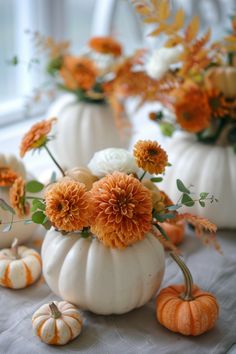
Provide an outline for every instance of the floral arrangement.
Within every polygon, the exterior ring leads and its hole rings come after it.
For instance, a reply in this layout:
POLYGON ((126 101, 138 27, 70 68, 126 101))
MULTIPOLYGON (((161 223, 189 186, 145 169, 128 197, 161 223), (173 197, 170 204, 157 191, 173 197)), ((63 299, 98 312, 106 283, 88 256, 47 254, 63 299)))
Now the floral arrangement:
MULTIPOLYGON (((58 90, 72 93, 81 101, 91 103, 103 103, 108 102, 114 110, 118 126, 122 126, 122 117, 124 121, 124 100, 132 96, 139 96, 145 89, 145 82, 151 80, 142 68, 144 50, 139 50, 129 57, 124 55, 122 46, 117 40, 112 37, 92 37, 79 55, 72 54, 70 50, 70 43, 67 41, 61 42, 57 42, 51 37, 44 37, 39 32, 28 32, 36 49, 35 58, 31 59, 29 65, 41 63, 39 59, 42 55, 46 68, 46 72, 49 76, 48 80, 36 89, 33 96, 33 102, 36 102, 46 95, 52 98, 58 90)), ((20 60, 15 56, 10 62, 14 65, 19 64, 20 60)))
POLYGON ((217 250, 221 250, 215 238, 216 226, 206 219, 187 213, 180 213, 179 209, 184 205, 190 207, 197 203, 204 207, 207 201, 214 202, 215 198, 204 191, 198 196, 194 195, 190 189, 185 186, 181 180, 177 180, 177 187, 181 193, 180 199, 174 204, 165 192, 159 189, 155 184, 161 181, 164 173, 169 164, 167 154, 156 141, 138 141, 134 147, 133 155, 126 150, 110 148, 97 152, 86 167, 63 171, 51 153, 47 145, 50 138, 50 131, 56 118, 52 118, 35 124, 26 134, 22 140, 20 148, 21 158, 29 151, 39 150, 45 148, 62 174, 62 178, 56 181, 54 173, 50 182, 47 186, 35 180, 26 182, 13 171, 7 170, 1 171, 0 179, 1 185, 13 185, 10 189, 10 205, 1 199, 0 207, 12 213, 12 220, 8 226, 8 230, 15 221, 15 215, 29 217, 24 220, 28 223, 33 222, 43 225, 47 230, 52 226, 64 234, 71 232, 78 232, 83 237, 91 237, 91 232, 105 245, 109 247, 124 248, 145 238, 146 232, 151 232, 157 237, 169 248, 175 249, 161 223, 177 224, 182 219, 193 225, 198 236, 203 236, 204 242, 213 244, 217 250), (45 187, 44 196, 32 196, 32 193, 40 193, 45 187), (203 232, 209 231, 210 235, 203 232))
POLYGON ((231 31, 221 40, 214 42, 210 42, 210 29, 202 36, 198 35, 200 22, 198 17, 194 16, 186 26, 184 10, 179 8, 174 15, 171 10, 170 2, 165 0, 149 1, 140 1, 133 1, 137 11, 142 17, 144 22, 155 27, 150 35, 155 37, 162 36, 166 37, 165 46, 154 51, 146 61, 146 71, 153 80, 143 94, 143 101, 160 101, 172 114, 168 116, 161 111, 150 113, 150 118, 159 124, 163 133, 168 136, 172 136, 173 132, 178 129, 195 134, 198 140, 204 143, 223 145, 231 145, 236 151, 236 66, 236 56, 236 15, 232 16, 231 23, 231 31))

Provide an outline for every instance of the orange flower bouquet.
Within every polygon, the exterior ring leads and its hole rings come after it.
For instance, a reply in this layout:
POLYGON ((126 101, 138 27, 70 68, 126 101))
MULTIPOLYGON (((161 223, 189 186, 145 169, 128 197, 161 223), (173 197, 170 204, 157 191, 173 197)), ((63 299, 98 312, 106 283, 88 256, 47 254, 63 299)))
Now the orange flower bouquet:
POLYGON ((167 114, 162 110, 150 113, 150 118, 159 124, 161 132, 172 138, 167 141, 167 147, 173 168, 168 171, 163 186, 167 189, 173 199, 179 198, 173 185, 176 178, 182 178, 187 185, 197 185, 202 189, 215 194, 220 201, 211 209, 207 207, 203 212, 200 205, 194 206, 194 212, 200 215, 205 215, 222 228, 236 228, 236 223, 233 211, 236 200, 236 192, 234 184, 236 173, 235 153, 236 149, 236 22, 236 16, 232 16, 230 33, 223 38, 214 42, 210 41, 210 29, 202 36, 198 35, 200 24, 199 18, 195 15, 187 24, 183 9, 177 9, 176 13, 171 12, 170 1, 159 0, 155 1, 134 1, 136 9, 142 17, 145 23, 153 25, 153 30, 150 35, 156 37, 160 35, 166 38, 165 46, 154 51, 146 63, 146 71, 156 83, 148 86, 142 101, 159 101, 171 114, 167 114))
MULTIPOLYGON (((143 305, 155 295, 161 283, 164 272, 165 260, 163 246, 171 251, 179 261, 179 251, 172 241, 172 235, 180 223, 188 222, 194 226, 197 234, 206 243, 210 243, 220 252, 220 248, 215 238, 216 226, 207 220, 188 213, 181 213, 180 210, 183 205, 190 207, 197 203, 213 202, 215 197, 204 193, 196 195, 179 180, 177 180, 177 187, 181 195, 177 203, 173 203, 166 193, 157 187, 155 183, 161 182, 165 170, 169 168, 168 156, 164 149, 155 141, 138 141, 134 147, 133 154, 122 148, 110 148, 96 152, 86 167, 78 167, 71 170, 64 171, 53 156, 48 146, 53 119, 35 124, 23 139, 20 148, 21 155, 39 149, 46 149, 53 161, 62 173, 62 177, 55 180, 54 176, 45 187, 35 180, 25 183, 17 178, 10 191, 12 207, 20 213, 28 208, 28 200, 32 201, 31 214, 25 221, 41 224, 48 230, 42 247, 43 270, 46 281, 51 289, 62 298, 99 314, 124 313, 143 305), (27 194, 44 190, 43 196, 33 198, 27 194)), ((210 327, 215 323, 216 315, 210 327)))
POLYGON ((58 116, 58 121, 55 127, 57 139, 53 144, 53 148, 61 165, 71 168, 76 165, 85 165, 96 151, 110 146, 127 147, 130 139, 130 124, 125 109, 125 101, 132 96, 138 96, 145 88, 145 81, 149 80, 148 75, 139 67, 142 62, 143 50, 138 51, 129 57, 124 55, 122 45, 112 37, 94 37, 90 39, 81 54, 77 56, 71 53, 68 42, 57 43, 51 38, 43 37, 38 33, 33 33, 33 38, 36 48, 47 55, 46 64, 46 71, 49 76, 50 85, 48 89, 44 87, 36 91, 36 99, 47 93, 61 91, 66 93, 55 101, 49 109, 48 116, 58 116))

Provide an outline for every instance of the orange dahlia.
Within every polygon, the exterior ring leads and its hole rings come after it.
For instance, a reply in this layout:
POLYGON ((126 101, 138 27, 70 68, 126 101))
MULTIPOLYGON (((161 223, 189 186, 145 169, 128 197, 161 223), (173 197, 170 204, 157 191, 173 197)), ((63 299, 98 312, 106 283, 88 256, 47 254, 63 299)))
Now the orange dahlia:
POLYGON ((201 131, 209 127, 210 123, 211 113, 211 109, 208 100, 207 94, 201 88, 196 85, 192 83, 186 82, 181 89, 174 91, 175 100, 174 107, 174 112, 176 116, 176 120, 182 128, 189 132, 196 133, 201 131))
POLYGON ((145 171, 150 173, 151 174, 160 174, 164 172, 166 167, 168 163, 168 156, 167 154, 156 141, 149 141, 151 140, 144 141, 140 140, 135 144, 133 153, 136 160, 137 165, 145 171))
POLYGON ((91 196, 91 203, 92 215, 90 220, 91 230, 106 246, 111 247, 124 248, 144 238, 145 233, 149 231, 151 227, 152 217, 152 201, 150 192, 138 179, 120 172, 115 172, 94 183, 90 192, 91 196))
POLYGON ((18 177, 15 181, 10 189, 9 194, 10 203, 13 208, 16 212, 19 217, 22 217, 29 214, 30 208, 29 210, 29 205, 25 200, 25 183, 22 177, 18 177))
POLYGON ((80 88, 84 90, 88 90, 92 88, 96 82, 96 78, 98 74, 93 62, 90 59, 81 57, 66 56, 63 61, 62 68, 60 69, 60 73, 64 81, 66 87, 72 90, 78 89, 80 88))
POLYGON ((15 172, 9 167, 0 167, 0 187, 8 187, 12 185, 18 176, 19 175, 15 172))
POLYGON ((56 121, 56 118, 50 118, 52 119, 42 121, 33 125, 30 130, 26 133, 21 142, 20 149, 20 155, 22 158, 25 154, 27 152, 30 150, 39 148, 45 145, 48 140, 47 134, 48 135, 52 128, 53 123, 56 121))
POLYGON ((60 230, 69 232, 74 231, 78 231, 84 227, 88 226, 89 212, 89 195, 84 184, 73 180, 69 178, 65 178, 65 179, 52 185, 46 192, 45 197, 46 208, 45 212, 47 216, 54 226, 60 230))
POLYGON ((110 54, 116 57, 121 55, 122 53, 122 47, 119 42, 117 42, 114 38, 110 37, 94 37, 92 38, 91 38, 88 44, 91 49, 99 53, 104 54, 110 54))
POLYGON ((226 101, 224 96, 218 89, 212 88, 206 91, 208 97, 208 101, 211 109, 211 115, 216 118, 225 117, 223 116, 230 115, 230 108, 226 101))

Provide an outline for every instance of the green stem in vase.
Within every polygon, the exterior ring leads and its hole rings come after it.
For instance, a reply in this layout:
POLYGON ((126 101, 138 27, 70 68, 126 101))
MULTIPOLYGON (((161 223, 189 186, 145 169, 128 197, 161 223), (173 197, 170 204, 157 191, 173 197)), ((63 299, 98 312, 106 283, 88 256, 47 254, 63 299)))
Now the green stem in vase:
POLYGON ((44 147, 51 158, 62 174, 64 176, 65 176, 65 172, 64 171, 54 157, 49 149, 45 143, 44 147))
POLYGON ((143 179, 147 172, 145 170, 139 179, 141 182, 142 180, 143 179))

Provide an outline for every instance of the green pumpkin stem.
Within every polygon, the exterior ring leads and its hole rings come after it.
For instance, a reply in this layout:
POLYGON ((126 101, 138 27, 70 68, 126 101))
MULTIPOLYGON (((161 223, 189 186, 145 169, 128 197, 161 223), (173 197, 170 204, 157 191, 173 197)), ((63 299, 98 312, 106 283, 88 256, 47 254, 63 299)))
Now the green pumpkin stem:
POLYGON ((51 316, 55 319, 57 319, 61 317, 61 313, 58 308, 54 302, 53 302, 49 304, 49 307, 51 312, 51 316))
POLYGON ((177 263, 181 270, 183 274, 185 283, 185 291, 182 295, 181 293, 181 298, 186 301, 190 301, 194 300, 194 298, 192 294, 193 284, 193 279, 190 271, 184 262, 176 253, 170 252, 170 255, 175 262, 177 263))

